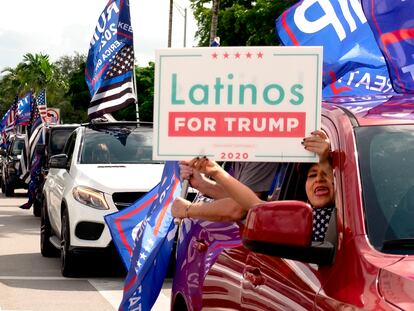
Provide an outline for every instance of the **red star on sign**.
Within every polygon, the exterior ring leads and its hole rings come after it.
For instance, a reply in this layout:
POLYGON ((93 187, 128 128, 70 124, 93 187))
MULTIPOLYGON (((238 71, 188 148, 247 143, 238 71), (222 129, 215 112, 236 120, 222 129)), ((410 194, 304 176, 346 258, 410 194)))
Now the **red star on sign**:
POLYGON ((217 59, 218 56, 217 53, 213 53, 212 56, 213 59, 217 59))
POLYGON ((261 59, 263 58, 263 54, 264 53, 260 52, 258 54, 257 52, 257 57, 261 59))
POLYGON ((249 51, 247 54, 246 52, 246 57, 250 59, 252 55, 249 51))
POLYGON ((240 58, 240 54, 238 51, 235 55, 235 58, 238 59, 240 58))
POLYGON ((229 55, 226 51, 223 55, 225 59, 228 59, 229 57, 229 55))

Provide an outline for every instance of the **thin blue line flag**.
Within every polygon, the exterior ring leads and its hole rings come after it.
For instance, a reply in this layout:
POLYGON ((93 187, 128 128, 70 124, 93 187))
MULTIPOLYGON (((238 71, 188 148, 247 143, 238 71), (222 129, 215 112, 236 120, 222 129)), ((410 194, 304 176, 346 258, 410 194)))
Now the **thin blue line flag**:
POLYGON ((131 24, 129 0, 110 0, 102 12, 98 20, 90 45, 85 71, 85 78, 91 94, 92 98, 88 108, 88 115, 90 119, 108 113, 118 110, 136 101, 133 84, 133 68, 134 64, 133 41, 133 33, 131 24))

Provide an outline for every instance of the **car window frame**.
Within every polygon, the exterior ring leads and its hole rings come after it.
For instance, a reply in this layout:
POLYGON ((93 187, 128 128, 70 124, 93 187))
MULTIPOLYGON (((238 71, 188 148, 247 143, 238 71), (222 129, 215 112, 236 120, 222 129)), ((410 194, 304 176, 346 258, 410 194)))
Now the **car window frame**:
POLYGON ((68 137, 68 139, 63 149, 63 153, 67 155, 68 159, 67 161, 68 165, 68 168, 70 168, 73 157, 73 154, 75 149, 76 139, 78 134, 76 130, 68 137))

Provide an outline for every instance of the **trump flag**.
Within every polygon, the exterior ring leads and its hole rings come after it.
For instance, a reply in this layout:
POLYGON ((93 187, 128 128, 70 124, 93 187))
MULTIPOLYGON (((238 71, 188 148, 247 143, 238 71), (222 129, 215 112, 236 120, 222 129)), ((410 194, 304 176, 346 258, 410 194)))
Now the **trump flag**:
POLYGON ((17 105, 17 109, 15 117, 14 125, 16 126, 23 125, 28 125, 30 121, 31 115, 32 102, 33 100, 32 92, 30 91, 22 98, 18 101, 17 105))
POLYGON ((276 31, 282 43, 289 46, 324 46, 323 59, 323 97, 376 94, 393 92, 386 64, 362 9, 360 2, 356 0, 335 1, 317 0, 302 0, 284 12, 276 21, 276 31))
POLYGON ((100 16, 91 41, 85 71, 85 77, 92 99, 88 108, 88 115, 90 119, 108 113, 118 110, 136 101, 133 84, 133 68, 134 64, 133 41, 133 33, 131 24, 129 2, 128 0, 110 0, 103 11, 100 16))
POLYGON ((104 217, 109 229, 115 245, 124 265, 127 270, 130 266, 132 256, 135 245, 135 241, 138 231, 152 204, 158 196, 159 184, 147 193, 128 207, 118 212, 107 215, 104 217))
POLYGON ((414 1, 394 0, 362 0, 363 9, 380 48, 384 55, 387 62, 394 89, 399 93, 414 93, 414 20, 413 15, 414 5, 414 1))
POLYGON ((123 298, 119 310, 150 310, 157 298, 159 294, 166 275, 170 257, 172 250, 177 227, 174 223, 171 213, 171 205, 175 198, 179 196, 181 192, 181 184, 179 176, 179 169, 178 162, 168 161, 165 165, 161 181, 159 185, 157 197, 150 208, 138 231, 130 267, 124 285, 124 289, 123 298))

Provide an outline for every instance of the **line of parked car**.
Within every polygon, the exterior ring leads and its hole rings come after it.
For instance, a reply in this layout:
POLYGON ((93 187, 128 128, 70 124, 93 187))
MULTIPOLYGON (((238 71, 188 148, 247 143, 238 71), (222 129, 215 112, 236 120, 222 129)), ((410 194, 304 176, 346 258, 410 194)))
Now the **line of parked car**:
MULTIPOLYGON (((45 143, 37 145, 35 151, 44 154, 41 183, 37 189, 33 206, 33 214, 40 217, 40 246, 42 255, 48 257, 61 256, 61 271, 63 276, 71 277, 78 274, 82 259, 87 256, 103 252, 112 254, 116 252, 109 230, 104 220, 104 216, 126 208, 154 187, 160 180, 164 166, 163 162, 152 160, 152 145, 153 131, 151 123, 137 122, 110 122, 105 119, 98 119, 86 124, 73 124, 51 125, 46 128, 45 143)), ((9 197, 14 195, 14 190, 20 188, 27 189, 27 185, 19 177, 19 168, 20 156, 24 143, 24 135, 12 135, 7 150, 0 151, 2 166, 2 176, 1 180, 2 192, 9 197)))

